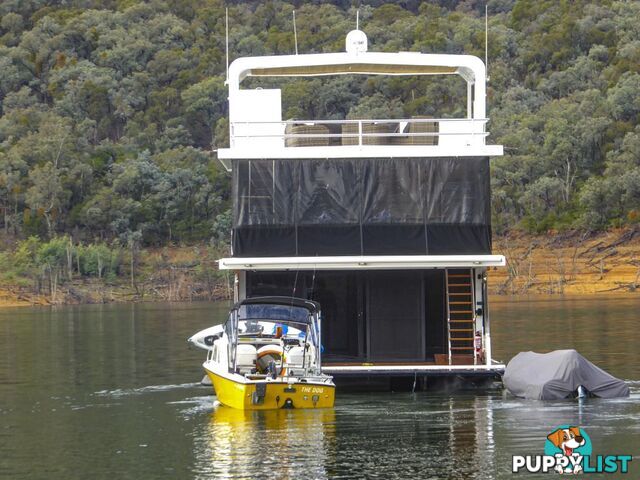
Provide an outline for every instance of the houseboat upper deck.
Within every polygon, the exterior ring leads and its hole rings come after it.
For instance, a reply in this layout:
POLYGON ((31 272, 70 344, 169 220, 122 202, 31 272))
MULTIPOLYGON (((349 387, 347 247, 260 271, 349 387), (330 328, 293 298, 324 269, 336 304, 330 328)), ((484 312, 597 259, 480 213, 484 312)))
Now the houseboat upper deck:
POLYGON ((478 57, 467 55, 424 54, 417 52, 384 53, 367 51, 364 32, 354 31, 347 36, 347 51, 343 53, 332 53, 239 58, 229 68, 228 86, 229 90, 230 148, 218 149, 218 156, 230 170, 230 159, 296 158, 389 158, 457 156, 498 156, 503 154, 502 145, 490 145, 486 143, 487 132, 485 66, 478 57), (467 82, 466 118, 427 118, 328 120, 282 119, 282 90, 271 88, 241 89, 241 81, 248 77, 306 77, 356 74, 367 75, 417 76, 426 75, 458 75, 467 82))

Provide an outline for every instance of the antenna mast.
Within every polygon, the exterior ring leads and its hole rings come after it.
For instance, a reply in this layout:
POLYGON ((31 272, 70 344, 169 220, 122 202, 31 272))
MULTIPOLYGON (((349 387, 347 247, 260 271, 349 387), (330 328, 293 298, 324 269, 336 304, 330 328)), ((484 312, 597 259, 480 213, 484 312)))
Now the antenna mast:
POLYGON ((356 14, 356 30, 359 30, 359 9, 357 9, 356 14))
POLYGON ((226 80, 228 83, 229 77, 229 25, 228 8, 229 7, 225 8, 225 42, 226 64, 226 80))
POLYGON ((298 47, 297 34, 296 21, 295 10, 293 10, 293 22, 294 36, 295 50, 295 54, 298 55, 298 47))
POLYGON ((490 78, 488 72, 488 7, 486 3, 485 5, 485 69, 486 81, 488 82, 490 78))

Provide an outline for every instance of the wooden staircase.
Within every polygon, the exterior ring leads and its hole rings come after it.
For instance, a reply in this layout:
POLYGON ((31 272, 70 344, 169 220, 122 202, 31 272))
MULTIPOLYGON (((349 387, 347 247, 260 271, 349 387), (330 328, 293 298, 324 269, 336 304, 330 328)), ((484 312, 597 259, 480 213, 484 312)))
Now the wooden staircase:
POLYGON ((449 364, 459 364, 470 365, 474 364, 474 339, 475 333, 474 294, 472 273, 470 269, 446 269, 447 315, 447 328, 449 356, 449 364))

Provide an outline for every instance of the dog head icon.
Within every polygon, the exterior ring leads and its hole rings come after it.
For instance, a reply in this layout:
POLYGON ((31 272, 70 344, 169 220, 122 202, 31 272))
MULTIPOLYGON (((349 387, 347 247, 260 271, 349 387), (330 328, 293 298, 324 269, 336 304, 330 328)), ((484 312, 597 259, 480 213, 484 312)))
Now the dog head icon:
POLYGON ((571 427, 556 430, 548 435, 547 438, 553 445, 562 450, 563 453, 568 456, 572 455, 573 450, 585 444, 585 440, 581 434, 579 427, 569 426, 571 427))

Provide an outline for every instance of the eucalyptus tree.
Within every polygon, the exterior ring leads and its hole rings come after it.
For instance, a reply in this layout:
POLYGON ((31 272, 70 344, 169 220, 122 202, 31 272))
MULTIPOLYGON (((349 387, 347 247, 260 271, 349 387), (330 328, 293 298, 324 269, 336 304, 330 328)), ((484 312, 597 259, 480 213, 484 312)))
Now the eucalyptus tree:
POLYGON ((215 126, 218 119, 227 115, 226 89, 223 78, 214 76, 193 84, 184 90, 181 95, 184 110, 185 122, 197 146, 209 148, 214 145, 219 144, 221 139, 216 138, 215 126))

